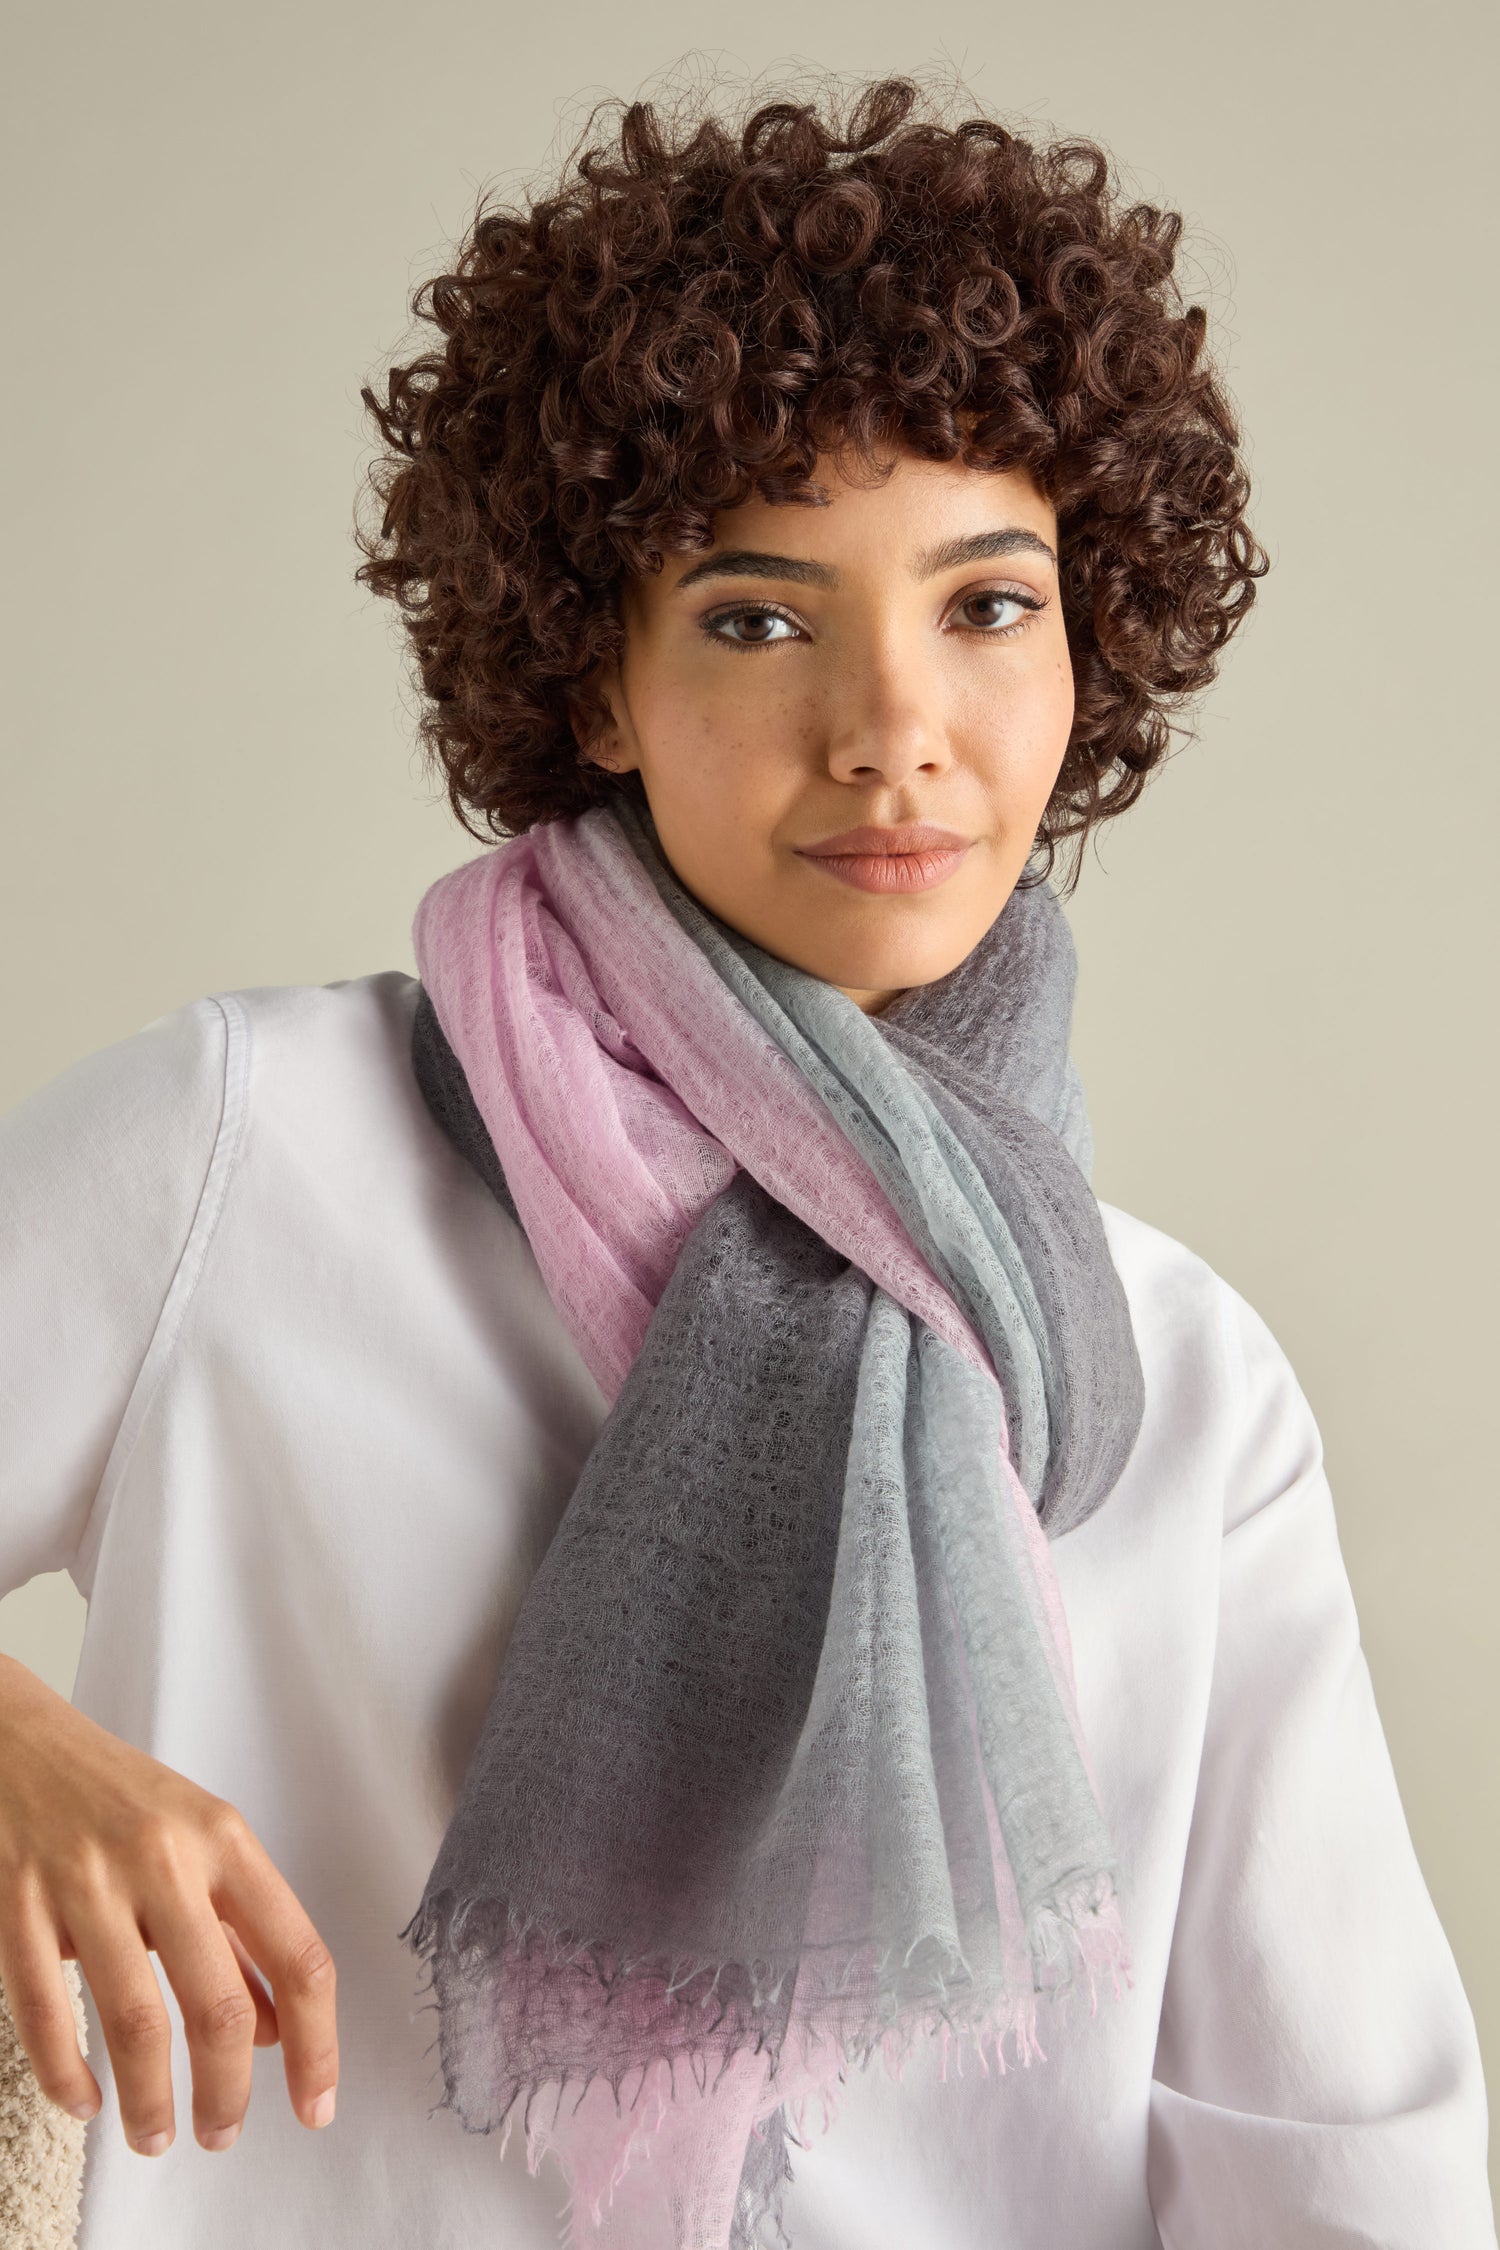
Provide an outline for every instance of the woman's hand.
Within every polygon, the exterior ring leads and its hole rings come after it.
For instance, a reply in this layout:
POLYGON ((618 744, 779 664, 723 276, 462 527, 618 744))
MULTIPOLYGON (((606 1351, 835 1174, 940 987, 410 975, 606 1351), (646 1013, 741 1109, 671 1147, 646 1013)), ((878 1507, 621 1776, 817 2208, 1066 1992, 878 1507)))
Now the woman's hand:
POLYGON ((325 2126, 333 2116, 337 2066, 334 1964, 306 1913, 236 1809, 94 1723, 13 1659, 0 1657, 0 1976, 17 2033, 45 2095, 76 2117, 91 2118, 101 2106, 100 2089, 80 2050, 61 1961, 74 1957, 91 1990, 109 2049, 126 2139, 143 2154, 160 2154, 174 2138, 169 2017, 149 1955, 154 1950, 180 2005, 192 2064, 194 2135, 205 2149, 227 2149, 239 2132, 251 2090, 252 2046, 282 2043, 289 2097, 305 2126, 325 2126))

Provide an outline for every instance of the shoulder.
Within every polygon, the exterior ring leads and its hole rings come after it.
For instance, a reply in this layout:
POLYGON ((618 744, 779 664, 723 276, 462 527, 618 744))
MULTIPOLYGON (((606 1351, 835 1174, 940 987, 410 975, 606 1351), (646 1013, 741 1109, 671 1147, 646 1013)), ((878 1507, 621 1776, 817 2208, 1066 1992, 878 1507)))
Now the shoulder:
POLYGON ((1171 1444, 1201 1442, 1210 1432, 1223 1461, 1224 1529, 1230 1530, 1264 1501, 1321 1473, 1324 1449, 1316 1418, 1286 1352, 1266 1319, 1229 1280, 1183 1242, 1114 1205, 1100 1204, 1107 1240, 1126 1294, 1145 1377, 1148 1423, 1171 1444))
POLYGON ((384 971, 321 986, 293 985, 224 991, 197 998, 72 1064, 0 1120, 0 1216, 11 1203, 49 1205, 87 1191, 96 1209, 131 1204, 153 1209, 191 1200, 209 1175, 225 1193, 247 1168, 354 1196, 377 1184, 389 1196, 400 1180, 452 1170, 447 1149, 419 1098, 410 1061, 411 1030, 420 985, 409 973, 384 971))
POLYGON ((351 1061, 368 1061, 395 1053, 408 1038, 419 989, 418 979, 405 972, 392 969, 322 984, 297 984, 243 988, 210 996, 218 1004, 243 1013, 268 1053, 289 1064, 341 1055, 351 1061))
POLYGON ((254 987, 214 994, 211 1000, 241 1027, 259 1083, 269 1091, 292 1093, 295 1089, 388 1081, 407 1070, 411 1030, 419 988, 416 978, 402 971, 388 970, 324 984, 254 987))
POLYGON ((259 1132, 286 1127, 309 1140, 351 1111, 372 1131, 413 1129, 419 1108, 408 1057, 419 983, 403 971, 385 971, 330 984, 251 988, 207 994, 82 1057, 17 1106, 0 1124, 9 1152, 62 1138, 90 1138, 171 1161, 190 1146, 227 1138, 241 1110, 259 1132))
POLYGON ((0 1117, 0 1235, 15 1240, 17 1223, 49 1231, 63 1210, 89 1213, 100 1230, 133 1229, 156 1214, 175 1233, 195 1200, 223 1127, 229 1033, 225 1011, 215 999, 200 998, 73 1062, 0 1117))
POLYGON ((312 1128, 341 1103, 374 1104, 370 1123, 410 1114, 410 1042, 419 984, 410 974, 389 970, 322 985, 292 985, 241 989, 212 996, 229 1020, 231 1038, 240 1040, 256 1110, 273 1112, 312 1128))
POLYGON ((149 1114, 156 1120, 195 1117, 200 1126, 217 1107, 222 1093, 226 1039, 225 1011, 217 999, 205 996, 163 1015, 126 1036, 81 1056, 9 1110, 0 1121, 0 1130, 10 1148, 108 1116, 114 1137, 129 1137, 132 1126, 149 1114))
POLYGON ((444 1201, 456 1193, 467 1209, 479 1187, 435 1125, 421 1096, 411 1060, 412 1029, 421 985, 407 972, 387 970, 324 985, 250 988, 215 996, 229 1018, 231 1048, 239 1047, 245 1111, 242 1166, 294 1204, 300 1191, 356 1213, 378 1207, 390 1213, 402 1197, 429 1204, 435 1189, 444 1201))

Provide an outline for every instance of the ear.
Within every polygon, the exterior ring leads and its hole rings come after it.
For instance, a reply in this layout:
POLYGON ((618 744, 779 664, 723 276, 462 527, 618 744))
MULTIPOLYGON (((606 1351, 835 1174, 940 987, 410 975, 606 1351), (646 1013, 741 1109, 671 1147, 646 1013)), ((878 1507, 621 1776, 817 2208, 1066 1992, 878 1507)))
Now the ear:
POLYGON ((638 770, 639 761, 616 661, 601 665, 590 678, 583 708, 573 705, 569 717, 581 757, 615 774, 638 770))

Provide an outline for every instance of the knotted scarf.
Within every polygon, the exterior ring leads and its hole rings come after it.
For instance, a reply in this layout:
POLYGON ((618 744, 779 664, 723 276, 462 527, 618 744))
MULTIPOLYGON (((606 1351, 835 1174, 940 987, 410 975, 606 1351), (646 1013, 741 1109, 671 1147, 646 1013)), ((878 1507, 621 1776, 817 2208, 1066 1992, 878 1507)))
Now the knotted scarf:
POLYGON ((1071 1651, 1047 1544, 1099 1508, 1130 1454, 1144 1401, 1129 1313, 1090 1187, 1088 1127, 1068 1048, 1075 961, 1065 917, 1046 885, 1020 889, 960 966, 869 1016, 835 987, 771 955, 703 908, 671 872, 649 817, 621 791, 603 806, 529 830, 440 880, 420 904, 414 1064, 430 1109, 517 1220, 609 1411, 515 1623, 457 1804, 406 1939, 431 1974, 445 2103, 474 2131, 523 2120, 531 2162, 555 2150, 571 2182, 571 2240, 606 2250, 739 2250, 777 2239, 789 2151, 848 2067, 932 2036, 998 2063, 1040 2055, 1038 2006, 1129 1973, 1110 1846, 1075 1708, 1071 1651))

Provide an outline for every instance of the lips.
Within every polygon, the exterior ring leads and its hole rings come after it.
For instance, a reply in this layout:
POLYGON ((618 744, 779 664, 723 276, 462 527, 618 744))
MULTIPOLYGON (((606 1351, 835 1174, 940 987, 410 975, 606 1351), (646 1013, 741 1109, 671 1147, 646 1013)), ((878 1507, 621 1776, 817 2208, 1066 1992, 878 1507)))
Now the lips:
POLYGON ((866 891, 903 892, 925 890, 946 879, 961 862, 972 840, 932 823, 918 822, 889 827, 861 826, 798 848, 799 854, 839 880, 866 891))

